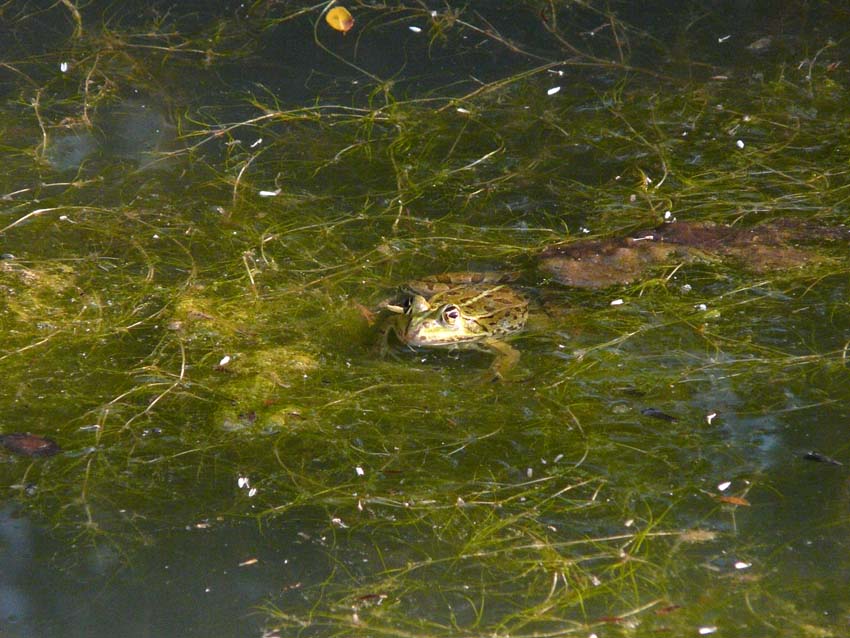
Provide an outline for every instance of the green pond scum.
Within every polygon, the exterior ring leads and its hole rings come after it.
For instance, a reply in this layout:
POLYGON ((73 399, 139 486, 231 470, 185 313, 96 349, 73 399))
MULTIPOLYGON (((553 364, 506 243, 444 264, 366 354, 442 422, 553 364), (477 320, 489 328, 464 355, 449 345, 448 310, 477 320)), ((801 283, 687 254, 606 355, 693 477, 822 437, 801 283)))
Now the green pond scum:
POLYGON ((38 457, 0 447, 0 633, 4 636, 200 636, 597 637, 702 636, 835 638, 850 634, 850 453, 846 433, 850 417, 850 127, 850 10, 842 0, 685 1, 563 0, 477 3, 351 0, 354 27, 343 35, 324 21, 334 2, 20 2, 0 4, 0 432, 50 438, 62 451, 38 457), (413 338, 383 340, 388 302, 409 282, 445 272, 516 272, 514 298, 528 299, 530 317, 497 337, 516 359, 485 383, 493 353, 413 346, 413 338))

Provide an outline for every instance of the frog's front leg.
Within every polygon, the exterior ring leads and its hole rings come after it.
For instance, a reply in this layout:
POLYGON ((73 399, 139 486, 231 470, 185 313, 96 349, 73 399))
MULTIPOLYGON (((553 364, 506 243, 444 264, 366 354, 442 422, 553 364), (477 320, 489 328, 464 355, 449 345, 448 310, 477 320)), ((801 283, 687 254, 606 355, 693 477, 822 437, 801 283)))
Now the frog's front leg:
POLYGON ((520 352, 507 343, 496 339, 489 339, 482 342, 482 345, 495 354, 495 358, 486 376, 486 381, 495 381, 502 380, 507 372, 513 368, 519 360, 520 356, 520 352))

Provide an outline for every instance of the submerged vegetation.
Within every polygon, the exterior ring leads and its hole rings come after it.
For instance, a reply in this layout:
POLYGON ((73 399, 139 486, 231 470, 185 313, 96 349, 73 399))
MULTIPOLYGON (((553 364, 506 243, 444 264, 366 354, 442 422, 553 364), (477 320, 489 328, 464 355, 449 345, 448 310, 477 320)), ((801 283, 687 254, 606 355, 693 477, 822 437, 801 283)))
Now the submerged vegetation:
POLYGON ((354 26, 339 32, 325 20, 335 3, 249 2, 230 13, 210 14, 203 3, 90 4, 57 2, 3 5, 2 130, 0 309, 1 431, 54 438, 63 451, 47 459, 0 453, 8 499, 72 550, 64 568, 73 571, 93 548, 114 550, 116 568, 133 572, 184 533, 201 547, 238 529, 251 542, 225 550, 232 574, 217 587, 236 590, 255 566, 259 575, 237 620, 260 624, 267 635, 512 636, 631 635, 841 636, 847 629, 848 484, 844 466, 810 460, 848 461, 842 431, 848 396, 848 130, 847 10, 841 2, 785 2, 764 21, 770 3, 672 2, 653 11, 624 0, 453 4, 351 2, 354 26), (480 383, 491 357, 483 353, 396 349, 384 358, 375 312, 399 284, 434 273, 515 270, 541 316, 510 342, 523 356, 499 383, 480 383), (600 245, 615 251, 661 224, 676 249, 627 253, 628 277, 601 268, 589 287, 579 285, 600 245))

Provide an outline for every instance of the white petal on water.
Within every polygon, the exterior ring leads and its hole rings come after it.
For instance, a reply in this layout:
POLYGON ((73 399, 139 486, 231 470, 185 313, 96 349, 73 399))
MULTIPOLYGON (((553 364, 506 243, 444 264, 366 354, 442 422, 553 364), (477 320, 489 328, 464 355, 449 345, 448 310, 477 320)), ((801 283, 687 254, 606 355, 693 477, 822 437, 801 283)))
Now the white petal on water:
POLYGON ((229 355, 224 355, 219 362, 219 367, 223 367, 230 363, 232 359, 229 355))
POLYGON ((731 486, 731 482, 729 481, 725 481, 717 485, 717 489, 722 492, 729 488, 731 486))
POLYGON ((259 191, 258 195, 261 197, 274 197, 278 196, 281 192, 281 189, 278 189, 274 191, 263 190, 259 191))
POLYGON ((703 626, 705 627, 700 627, 698 631, 699 635, 707 635, 712 634, 716 632, 718 628, 715 626, 703 626))
POLYGON ((556 86, 547 90, 547 95, 551 96, 556 94, 561 90, 561 86, 556 86))
POLYGON ((360 466, 356 466, 355 469, 357 476, 363 476, 366 474, 365 473, 364 469, 360 466))
POLYGON ((752 563, 750 563, 742 561, 737 561, 734 565, 735 568, 739 570, 747 569, 752 566, 752 563))
POLYGON ((613 300, 610 303, 611 306, 618 306, 624 304, 624 300, 620 298, 613 300))
POLYGON ((412 25, 408 27, 410 31, 414 32, 415 33, 421 33, 422 29, 421 28, 417 26, 412 25))
POLYGON ((745 146, 744 142, 742 140, 738 139, 736 142, 736 146, 740 149, 743 149, 745 146))
POLYGON ((249 498, 255 496, 257 493, 257 488, 251 487, 248 492, 248 496, 249 498))
POLYGON ((62 73, 66 73, 68 71, 69 67, 69 66, 68 62, 64 61, 60 63, 60 70, 62 73))
POLYGON ((248 486, 249 484, 249 479, 246 477, 238 477, 237 484, 239 488, 244 488, 248 486))

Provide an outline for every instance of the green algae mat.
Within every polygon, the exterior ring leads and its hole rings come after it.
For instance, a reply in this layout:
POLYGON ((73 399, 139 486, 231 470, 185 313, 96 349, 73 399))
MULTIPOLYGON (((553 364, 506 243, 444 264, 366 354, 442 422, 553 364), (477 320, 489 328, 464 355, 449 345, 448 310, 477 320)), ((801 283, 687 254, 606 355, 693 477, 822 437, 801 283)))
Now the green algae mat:
POLYGON ((634 3, 626 0, 457 2, 78 2, 0 4, 0 445, 0 635, 149 636, 648 637, 652 636, 841 637, 850 632, 850 446, 850 280, 850 66, 847 62, 850 12, 842 1, 634 3), (411 281, 494 272, 511 273, 501 284, 411 296, 411 281), (427 308, 442 327, 464 320, 464 347, 437 347, 408 328, 427 308), (507 329, 494 327, 506 300, 524 304, 507 329), (511 363, 487 373, 507 351, 511 363))

